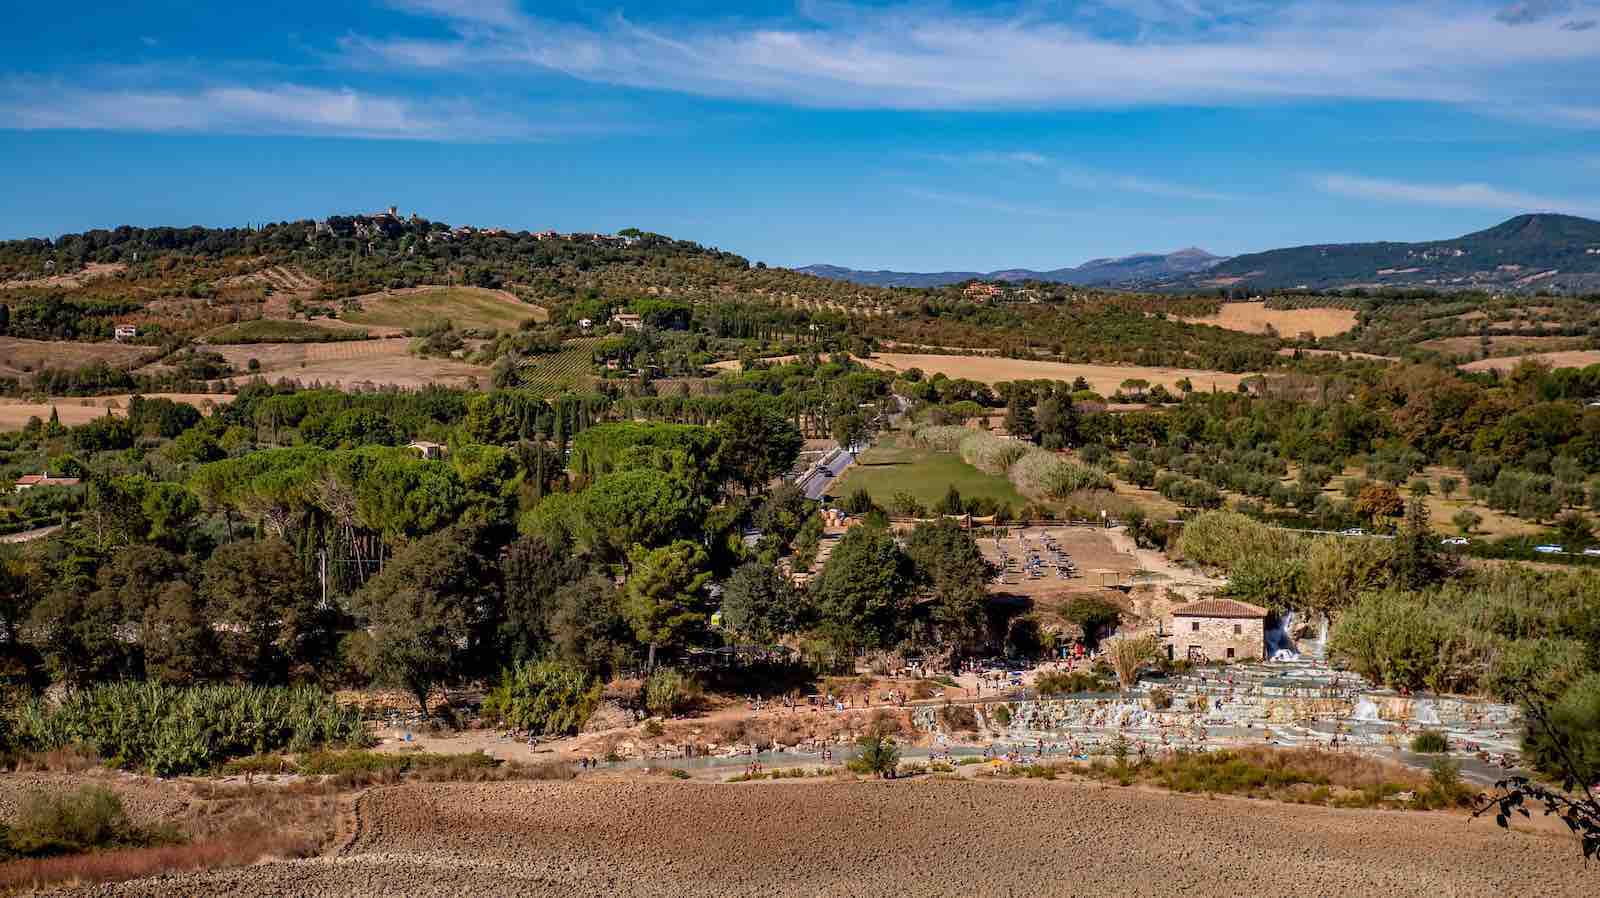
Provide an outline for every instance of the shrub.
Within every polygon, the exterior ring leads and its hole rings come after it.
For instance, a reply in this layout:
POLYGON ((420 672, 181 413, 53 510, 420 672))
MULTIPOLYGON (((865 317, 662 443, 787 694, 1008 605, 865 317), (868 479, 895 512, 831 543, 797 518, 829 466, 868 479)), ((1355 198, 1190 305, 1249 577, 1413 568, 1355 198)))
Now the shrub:
POLYGON ((1019 491, 1032 498, 1062 500, 1081 490, 1110 489, 1110 483, 1104 473, 1042 450, 1033 450, 1022 456, 1010 467, 1009 476, 1019 491))
POLYGON ((1034 687, 1040 695, 1055 695, 1110 691, 1109 685, 1099 677, 1087 671, 1074 671, 1070 673, 1052 671, 1041 674, 1035 679, 1034 687))
POLYGON ((1435 754, 1447 752, 1449 748, 1447 737, 1441 732, 1433 730, 1423 730, 1413 737, 1411 744, 1412 752, 1435 754))
POLYGON ((1012 715, 1009 705, 1005 704, 1000 704, 994 710, 992 715, 995 721, 1002 727, 1009 727, 1012 719, 1012 715))
POLYGON ((874 732, 860 737, 855 741, 860 753, 848 763, 848 768, 858 773, 870 773, 882 777, 896 770, 899 762, 899 750, 893 739, 880 732, 874 732))
POLYGON ((949 730, 974 731, 978 729, 978 719, 976 713, 971 706, 953 704, 948 702, 940 708, 939 719, 949 730))
POLYGON ((912 435, 915 442, 927 448, 944 452, 957 452, 962 441, 975 432, 970 428, 956 425, 917 427, 912 435))
POLYGON ((1460 763, 1448 758, 1439 758, 1430 765, 1430 788, 1432 803, 1447 807, 1471 803, 1474 793, 1464 785, 1461 774, 1460 763))
POLYGON ((1585 782, 1592 783, 1600 779, 1600 673, 1591 673, 1571 685, 1548 709, 1550 728, 1535 726, 1530 714, 1523 742, 1534 764, 1541 770, 1551 774, 1569 772, 1585 782), (1562 755, 1570 759, 1570 763, 1563 764, 1562 755))
POLYGON ((357 711, 339 707, 328 693, 313 687, 206 686, 178 687, 149 682, 126 681, 70 692, 53 708, 36 701, 16 714, 16 740, 23 748, 44 751, 84 744, 114 766, 145 769, 160 777, 202 772, 232 758, 283 750, 306 751, 331 745, 350 746, 364 745, 368 739, 357 711))
POLYGON ((650 674, 645 686, 645 707, 653 714, 663 717, 681 713, 693 707, 701 699, 701 688, 696 680, 671 668, 660 668, 650 674))
POLYGON ((1240 513, 1218 511, 1200 514, 1186 522, 1177 542, 1178 553, 1186 560, 1230 570, 1249 559, 1282 559, 1297 554, 1299 537, 1267 526, 1240 513))
POLYGON ((427 770, 453 772, 458 775, 446 778, 466 779, 460 772, 475 769, 490 769, 500 765, 499 761, 481 751, 450 754, 422 752, 394 753, 383 753, 361 750, 336 752, 323 751, 308 754, 300 758, 296 765, 297 772, 308 776, 354 774, 368 774, 388 772, 402 773, 427 770))
POLYGON ((15 823, 6 834, 7 848, 13 853, 25 856, 43 856, 80 853, 89 850, 137 843, 141 835, 128 818, 120 798, 110 790, 97 785, 86 785, 70 791, 33 790, 25 794, 20 803, 15 823))
POLYGON ((1029 444, 1016 440, 1003 439, 984 432, 972 432, 959 443, 960 454, 966 462, 983 471, 993 474, 1005 474, 1013 464, 1029 452, 1029 444))
POLYGON ((1157 710, 1166 710, 1171 708, 1173 704, 1173 697, 1170 691, 1162 687, 1155 687, 1150 691, 1149 696, 1152 707, 1157 710))
POLYGON ((601 685, 592 682, 580 668, 563 662, 522 662, 503 672, 499 683, 485 699, 482 710, 483 716, 533 733, 544 734, 574 734, 584 724, 600 700, 601 685))

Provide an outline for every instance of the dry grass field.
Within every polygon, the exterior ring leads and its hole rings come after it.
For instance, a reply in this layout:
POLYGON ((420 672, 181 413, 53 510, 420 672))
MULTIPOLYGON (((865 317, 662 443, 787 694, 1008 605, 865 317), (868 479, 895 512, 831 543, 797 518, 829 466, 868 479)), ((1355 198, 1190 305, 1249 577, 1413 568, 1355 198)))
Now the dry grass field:
POLYGON ((1265 333, 1269 326, 1283 337, 1294 337, 1308 331, 1318 338, 1343 334, 1355 327, 1358 319, 1357 313, 1351 310, 1331 308, 1287 309, 1283 310, 1266 309, 1264 302, 1237 302, 1222 304, 1217 314, 1205 317, 1182 319, 1190 323, 1213 326, 1225 329, 1256 334, 1265 333))
MULTIPOLYGON (((712 363, 707 367, 720 371, 731 371, 736 372, 742 370, 742 365, 739 359, 728 359, 712 363)), ((794 355, 783 355, 763 358, 762 361, 772 365, 782 365, 796 360, 800 356, 794 355)))
POLYGON ((1569 351, 1582 347, 1588 340, 1581 337, 1490 335, 1486 345, 1484 339, 1478 336, 1466 336, 1438 338, 1417 344, 1421 348, 1457 355, 1473 355, 1486 348, 1490 356, 1569 351))
POLYGON ((953 378, 965 378, 990 384, 1005 381, 1040 379, 1071 381, 1080 376, 1088 381, 1091 389, 1108 396, 1116 391, 1124 380, 1137 378, 1175 390, 1178 381, 1187 378, 1195 391, 1209 391, 1214 387, 1219 390, 1234 391, 1242 380, 1252 375, 1173 368, 1069 363, 990 357, 892 353, 878 353, 862 362, 869 367, 890 372, 918 368, 926 375, 941 373, 953 378))
POLYGON ((272 380, 287 378, 346 387, 370 384, 414 388, 436 383, 451 386, 462 386, 475 377, 480 384, 488 384, 490 368, 450 359, 420 358, 409 354, 409 340, 400 338, 328 343, 302 344, 293 343, 232 345, 209 347, 236 367, 245 377, 250 359, 259 361, 259 376, 272 380))
POLYGON ((57 288, 70 289, 79 287, 90 281, 120 273, 128 267, 122 263, 89 263, 81 271, 31 279, 23 278, 0 281, 0 289, 29 288, 57 288))
POLYGON ((725 898, 732 896, 1048 896, 1077 894, 1226 896, 1269 895, 1495 896, 1525 892, 1535 874, 1541 895, 1593 895, 1594 879, 1570 839, 1541 832, 1507 832, 1462 814, 1353 811, 1256 801, 1187 796, 1069 782, 1033 783, 938 779, 845 783, 666 784, 598 779, 561 783, 413 784, 369 790, 357 801, 354 827, 333 856, 131 881, 72 893, 86 895, 195 896, 310 895, 506 895, 725 898))
POLYGON ((548 310, 525 303, 509 292, 473 287, 432 287, 412 288, 365 295, 354 298, 362 306, 361 311, 343 314, 343 320, 355 325, 415 329, 449 320, 458 328, 487 329, 513 329, 522 322, 531 319, 543 321, 548 319, 548 310))
POLYGON ((1574 350, 1572 351, 1544 352, 1478 360, 1461 366, 1462 370, 1471 371, 1484 371, 1491 370, 1505 372, 1512 371, 1523 359, 1532 359, 1553 368, 1569 368, 1584 367, 1600 363, 1600 350, 1574 350))
POLYGON ((1355 359, 1373 361, 1391 362, 1396 360, 1395 357, 1357 351, 1318 349, 1284 347, 1276 351, 1279 356, 1293 357, 1297 352, 1304 356, 1328 356, 1341 358, 1347 360, 1355 359))
MULTIPOLYGON (((108 410, 114 415, 119 415, 130 399, 128 394, 90 397, 58 397, 43 403, 33 403, 10 399, 0 398, 0 430, 21 430, 30 418, 37 417, 44 421, 49 419, 52 409, 56 411, 62 424, 66 426, 75 426, 104 416, 108 410)), ((214 405, 231 401, 232 397, 226 394, 148 394, 147 398, 161 397, 191 404, 205 412, 214 405)))
POLYGON ((19 377, 43 367, 60 368, 78 368, 96 361, 103 361, 113 366, 124 365, 151 351, 151 347, 129 345, 111 342, 94 343, 59 341, 42 341, 0 336, 0 376, 19 377))

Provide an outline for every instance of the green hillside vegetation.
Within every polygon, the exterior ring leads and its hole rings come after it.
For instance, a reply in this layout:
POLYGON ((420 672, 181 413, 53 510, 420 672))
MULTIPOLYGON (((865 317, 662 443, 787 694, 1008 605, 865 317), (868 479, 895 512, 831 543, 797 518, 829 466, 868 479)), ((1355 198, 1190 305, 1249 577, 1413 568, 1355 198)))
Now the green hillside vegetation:
POLYGON ((514 329, 524 322, 535 320, 541 310, 531 305, 519 306, 494 293, 475 289, 441 287, 421 292, 361 298, 361 309, 343 312, 343 319, 354 324, 401 328, 413 331, 436 327, 448 320, 456 329, 480 331, 514 329))
POLYGON ((262 343, 305 343, 332 342, 367 339, 369 334, 365 330, 336 329, 309 322, 269 319, 259 319, 231 324, 212 331, 205 336, 206 342, 220 345, 262 343))
POLYGON ((1600 256, 1588 251, 1600 246, 1600 222, 1571 216, 1540 214, 1518 216, 1494 227, 1450 240, 1415 243, 1376 243, 1324 244, 1278 249, 1235 257, 1190 280, 1191 284, 1223 278, 1244 278, 1251 287, 1328 289, 1354 284, 1462 286, 1512 284, 1520 278, 1547 269, 1560 269, 1561 279, 1553 278, 1542 286, 1559 287, 1562 283, 1600 291, 1600 277, 1584 280, 1581 275, 1600 275, 1600 256))

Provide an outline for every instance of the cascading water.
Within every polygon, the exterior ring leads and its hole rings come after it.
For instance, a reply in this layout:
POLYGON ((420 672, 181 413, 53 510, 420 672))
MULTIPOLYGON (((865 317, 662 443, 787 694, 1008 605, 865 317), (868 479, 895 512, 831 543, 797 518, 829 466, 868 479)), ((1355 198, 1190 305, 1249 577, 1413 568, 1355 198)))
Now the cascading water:
POLYGON ((1265 636, 1269 658, 1275 661, 1290 661, 1299 660, 1299 654, 1292 637, 1295 620, 1295 611, 1286 611, 1278 618, 1275 626, 1266 632, 1265 636))
POLYGON ((1352 719, 1359 721, 1376 722, 1381 720, 1376 703, 1369 699, 1363 697, 1355 706, 1352 712, 1352 719))

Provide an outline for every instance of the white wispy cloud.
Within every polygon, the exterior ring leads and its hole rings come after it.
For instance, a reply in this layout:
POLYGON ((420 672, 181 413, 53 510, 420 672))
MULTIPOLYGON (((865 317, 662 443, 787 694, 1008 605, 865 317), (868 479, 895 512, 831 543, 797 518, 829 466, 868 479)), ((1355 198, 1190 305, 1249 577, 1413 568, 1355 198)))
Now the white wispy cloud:
POLYGON ((998 165, 1024 168, 1032 175, 1050 175, 1061 185, 1085 191, 1143 194, 1171 199, 1182 199, 1207 202, 1226 202, 1237 198, 1227 194, 1209 189, 1136 174, 1111 172, 1064 161, 1048 154, 1027 150, 1009 151, 981 151, 959 154, 934 154, 930 157, 949 164, 966 165, 998 165))
POLYGON ((1011 215, 1031 217, 1060 218, 1069 215, 1066 210, 1043 206, 1015 203, 986 196, 951 192, 914 187, 906 187, 901 190, 907 196, 936 203, 1011 215))
POLYGON ((45 129, 315 136, 456 141, 533 138, 570 128, 577 131, 592 125, 551 121, 536 128, 519 119, 488 116, 466 101, 444 100, 427 101, 380 95, 347 88, 326 88, 287 84, 261 86, 229 85, 189 88, 94 88, 38 78, 16 77, 0 80, 0 129, 37 130, 45 129))
POLYGON ((1558 212, 1588 215, 1600 214, 1600 203, 1592 200, 1553 197, 1505 189, 1482 183, 1443 184, 1410 182, 1345 174, 1326 174, 1314 179, 1322 191, 1332 194, 1383 201, 1422 205, 1515 212, 1558 212))
MULTIPOLYGON (((941 109, 1243 103, 1285 98, 1344 98, 1449 102, 1487 111, 1558 103, 1561 97, 1583 97, 1600 74, 1600 45, 1546 3, 1446 3, 1435 0, 1110 0, 1073 5, 1025 4, 1001 13, 958 12, 944 6, 868 7, 807 3, 803 20, 736 20, 658 25, 620 13, 586 23, 543 19, 503 0, 484 9, 460 0, 401 0, 402 7, 443 20, 452 36, 430 40, 351 36, 343 48, 354 61, 408 66, 552 72, 608 84, 819 107, 941 109)), ((1570 3, 1571 16, 1593 12, 1597 0, 1570 3)))

